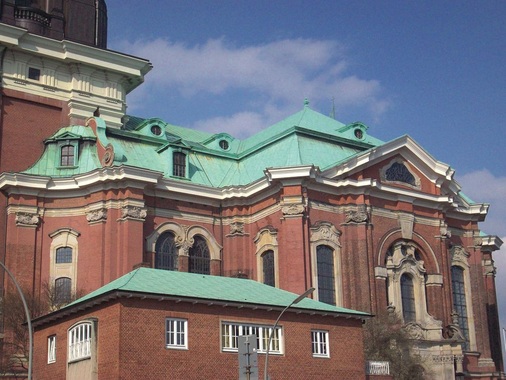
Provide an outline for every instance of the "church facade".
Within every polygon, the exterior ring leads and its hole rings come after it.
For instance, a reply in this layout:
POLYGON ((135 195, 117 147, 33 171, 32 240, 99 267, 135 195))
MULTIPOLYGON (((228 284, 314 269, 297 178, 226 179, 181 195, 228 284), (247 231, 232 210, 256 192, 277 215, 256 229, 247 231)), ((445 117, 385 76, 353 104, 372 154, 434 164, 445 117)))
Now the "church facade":
POLYGON ((63 303, 76 293, 94 291, 138 267, 246 278, 299 294, 311 287, 317 288, 312 298, 325 303, 373 314, 397 313, 415 340, 429 372, 448 380, 458 374, 469 378, 488 379, 501 377, 502 365, 493 255, 503 242, 481 231, 479 224, 486 217, 489 205, 469 200, 455 180, 452 167, 435 159, 408 135, 385 143, 373 137, 364 123, 344 124, 314 111, 306 100, 300 111, 242 141, 226 133, 212 134, 172 125, 160 119, 126 117, 125 95, 139 85, 151 67, 148 61, 80 43, 43 37, 15 26, 0 23, 0 42, 3 49, 0 179, 2 210, 0 229, 5 241, 0 254, 23 287, 38 295, 49 285, 63 303))

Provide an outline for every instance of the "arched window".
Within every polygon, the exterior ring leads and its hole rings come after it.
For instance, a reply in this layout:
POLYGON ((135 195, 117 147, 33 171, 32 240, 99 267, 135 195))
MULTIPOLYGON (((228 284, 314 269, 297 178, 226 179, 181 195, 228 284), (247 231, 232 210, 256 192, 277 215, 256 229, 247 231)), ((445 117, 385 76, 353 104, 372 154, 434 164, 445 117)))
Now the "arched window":
POLYGON ((61 147, 60 164, 60 166, 74 166, 75 164, 75 148, 74 146, 69 144, 70 145, 65 145, 61 147))
POLYGON ((335 289, 334 255, 333 249, 325 245, 319 245, 317 248, 317 270, 318 292, 318 301, 334 305, 336 304, 335 289))
POLYGON ((81 323, 71 328, 68 333, 68 339, 69 351, 68 360, 69 362, 83 359, 91 357, 92 324, 89 322, 84 322, 86 323, 81 323))
POLYGON ((56 249, 56 264, 72 263, 72 248, 70 247, 61 247, 56 249))
POLYGON ((263 280, 264 284, 272 286, 275 286, 275 271, 274 258, 274 254, 273 250, 269 250, 265 252, 261 255, 262 260, 263 276, 263 280))
POLYGON ((173 155, 173 176, 181 177, 185 177, 186 175, 186 154, 179 152, 174 152, 173 155))
POLYGON ((55 280, 54 296, 54 300, 55 304, 59 305, 68 303, 71 301, 72 287, 72 283, 70 278, 66 277, 60 277, 55 280))
POLYGON ((189 272, 191 273, 210 274, 210 255, 206 240, 200 236, 195 236, 193 245, 189 251, 189 272))
POLYGON ((171 232, 165 232, 161 234, 156 243, 155 254, 155 268, 159 269, 170 270, 178 270, 178 250, 175 243, 175 235, 171 232))
POLYGON ((452 266, 451 269, 452 282, 453 300, 453 306, 454 310, 458 313, 458 318, 459 326, 466 340, 463 346, 464 350, 469 350, 469 329, 467 307, 466 302, 466 298, 464 278, 464 271, 461 267, 457 266, 452 266))
POLYGON ((413 282, 412 278, 406 273, 401 276, 400 282, 401 288, 402 312, 403 318, 405 323, 412 322, 416 321, 416 315, 415 300, 413 282))

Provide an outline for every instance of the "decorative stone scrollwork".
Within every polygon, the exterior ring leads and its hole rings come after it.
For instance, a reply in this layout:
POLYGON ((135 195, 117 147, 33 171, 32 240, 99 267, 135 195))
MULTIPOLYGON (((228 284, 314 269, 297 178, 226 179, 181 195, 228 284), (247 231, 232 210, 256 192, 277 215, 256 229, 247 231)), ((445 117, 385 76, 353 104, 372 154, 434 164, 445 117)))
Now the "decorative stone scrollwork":
POLYGON ((440 228, 440 235, 436 237, 438 237, 442 239, 447 239, 451 238, 452 235, 450 230, 449 229, 447 224, 443 221, 441 221, 440 228))
POLYGON ((17 226, 30 227, 37 227, 39 223, 40 219, 40 217, 38 214, 34 213, 18 212, 16 215, 15 221, 17 226))
POLYGON ((341 232, 336 229, 334 225, 328 222, 324 222, 320 221, 315 224, 310 228, 311 232, 311 241, 329 241, 340 247, 340 243, 339 239, 341 232))
POLYGON ((389 269, 400 268, 404 263, 408 263, 414 268, 416 268, 417 275, 423 277, 426 271, 424 267, 424 261, 416 258, 416 247, 413 243, 404 241, 397 241, 392 247, 387 256, 387 268, 389 269))
POLYGON ((144 221, 147 215, 147 211, 144 209, 140 207, 127 205, 127 206, 122 207, 121 212, 121 219, 129 219, 140 220, 144 221))
POLYGON ((482 261, 483 271, 484 276, 491 276, 495 277, 496 273, 496 268, 492 259, 486 259, 482 261))
POLYGON ((244 223, 235 221, 235 222, 230 223, 230 233, 226 235, 227 237, 234 236, 239 236, 248 235, 248 234, 244 232, 244 223))
POLYGON ((369 215, 367 210, 365 206, 361 206, 356 209, 352 210, 347 210, 345 215, 345 224, 352 224, 367 223, 369 220, 369 215))
POLYGON ((110 144, 108 144, 105 149, 105 152, 101 160, 102 166, 107 167, 112 166, 112 165, 114 161, 114 147, 110 144))
POLYGON ((454 245, 450 250, 451 255, 452 259, 452 264, 454 264, 457 262, 463 263, 467 264, 468 258, 470 255, 462 246, 454 245))
POLYGON ((459 315, 454 309, 451 315, 452 317, 452 323, 445 328, 443 334, 443 336, 447 339, 458 342, 464 342, 465 338, 463 333, 459 326, 459 315))
POLYGON ((304 212, 305 208, 304 205, 300 204, 290 204, 292 205, 283 206, 282 208, 282 212, 284 217, 295 217, 302 216, 304 212))
POLYGON ((475 247, 481 247, 483 243, 483 239, 479 236, 475 236, 473 239, 473 243, 475 247))
POLYGON ((105 222, 107 218, 107 209, 103 208, 99 209, 90 211, 86 213, 86 216, 88 223, 92 224, 94 223, 105 222))
POLYGON ((412 339, 415 339, 419 340, 424 338, 424 329, 422 328, 420 324, 414 322, 410 322, 404 326, 403 327, 403 328, 412 339))

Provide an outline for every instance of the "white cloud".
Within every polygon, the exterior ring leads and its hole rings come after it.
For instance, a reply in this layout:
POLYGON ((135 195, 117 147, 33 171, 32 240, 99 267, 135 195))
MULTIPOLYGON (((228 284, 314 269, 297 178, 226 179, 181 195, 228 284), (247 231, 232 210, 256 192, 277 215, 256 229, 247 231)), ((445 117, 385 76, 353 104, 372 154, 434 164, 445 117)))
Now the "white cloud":
MULTIPOLYGON (((389 101, 381 95, 381 86, 378 81, 363 79, 347 73, 348 69, 347 59, 344 55, 342 46, 335 42, 304 39, 282 40, 259 45, 235 47, 222 39, 210 40, 203 44, 191 46, 162 39, 130 43, 124 42, 120 49, 129 53, 149 59, 155 68, 146 76, 146 83, 129 98, 129 104, 133 111, 145 101, 145 95, 154 93, 168 99, 175 94, 185 97, 190 101, 193 96, 205 94, 225 97, 239 92, 247 97, 245 106, 261 102, 264 106, 254 112, 267 112, 261 115, 252 115, 247 108, 236 115, 223 115, 223 119, 202 120, 194 124, 211 131, 217 121, 243 119, 247 116, 255 122, 259 120, 270 121, 273 114, 288 114, 301 108, 303 97, 308 97, 312 103, 327 102, 334 96, 336 107, 359 106, 366 109, 374 118, 381 114, 389 107, 389 101)), ((265 128, 269 124, 252 124, 248 128, 251 134, 258 127, 265 128)))
POLYGON ((462 191, 474 201, 482 203, 490 203, 489 213, 486 219, 482 224, 482 228, 486 233, 495 234, 501 236, 506 235, 506 177, 496 177, 488 170, 485 169, 468 173, 457 178, 458 182, 462 185, 462 191))
POLYGON ((250 135, 255 131, 265 128, 266 119, 261 114, 250 112, 242 112, 226 117, 219 117, 198 121, 192 126, 192 128, 209 132, 214 133, 226 132, 235 137, 242 138, 250 135))

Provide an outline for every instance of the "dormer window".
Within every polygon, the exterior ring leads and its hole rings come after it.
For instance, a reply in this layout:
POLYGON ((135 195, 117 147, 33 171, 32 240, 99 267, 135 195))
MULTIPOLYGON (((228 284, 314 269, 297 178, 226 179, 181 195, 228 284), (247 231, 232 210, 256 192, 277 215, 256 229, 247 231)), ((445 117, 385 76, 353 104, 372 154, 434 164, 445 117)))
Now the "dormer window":
POLYGON ((70 144, 69 144, 61 146, 61 150, 60 161, 60 166, 75 166, 75 146, 70 144))
POLYGON ((173 155, 173 176, 180 177, 186 177, 186 154, 185 154, 181 152, 174 152, 173 155))
POLYGON ((162 128, 158 125, 152 125, 150 131, 151 129, 151 133, 156 136, 160 136, 162 133, 162 128))
POLYGON ((230 149, 229 148, 229 142, 227 140, 223 139, 219 141, 219 145, 221 149, 226 150, 230 149))

